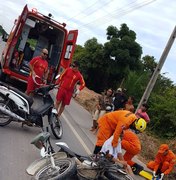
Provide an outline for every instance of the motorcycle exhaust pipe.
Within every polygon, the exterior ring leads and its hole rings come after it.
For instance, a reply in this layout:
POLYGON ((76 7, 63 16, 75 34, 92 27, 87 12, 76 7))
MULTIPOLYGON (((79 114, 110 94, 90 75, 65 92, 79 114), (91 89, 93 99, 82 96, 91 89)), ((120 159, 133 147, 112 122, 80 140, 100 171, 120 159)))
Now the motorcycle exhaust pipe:
POLYGON ((9 110, 2 106, 0 106, 0 111, 1 111, 5 114, 10 115, 8 116, 12 117, 17 120, 24 121, 25 121, 25 119, 21 117, 9 110))

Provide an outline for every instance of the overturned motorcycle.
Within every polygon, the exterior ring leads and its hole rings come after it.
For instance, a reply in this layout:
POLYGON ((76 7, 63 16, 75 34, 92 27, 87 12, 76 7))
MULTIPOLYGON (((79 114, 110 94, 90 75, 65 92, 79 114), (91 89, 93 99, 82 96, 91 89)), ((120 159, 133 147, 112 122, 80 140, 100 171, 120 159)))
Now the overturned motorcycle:
POLYGON ((108 159, 105 154, 101 154, 97 156, 93 155, 89 156, 83 156, 76 153, 70 150, 67 144, 63 142, 57 142, 56 144, 58 147, 58 152, 55 151, 51 144, 50 139, 50 132, 42 132, 35 137, 30 144, 34 144, 40 150, 40 154, 42 158, 34 161, 26 170, 27 174, 32 175, 33 179, 40 180, 40 179, 45 180, 57 180, 55 179, 64 180, 69 180, 73 179, 80 180, 133 180, 133 178, 124 171, 124 169, 117 164, 115 164, 108 159))
POLYGON ((35 93, 38 93, 42 95, 42 104, 39 108, 33 109, 32 106, 33 102, 33 98, 30 97, 25 94, 19 90, 2 82, 0 82, 0 126, 5 126, 12 122, 13 121, 22 123, 22 125, 25 124, 29 126, 34 126, 43 128, 43 118, 46 114, 47 115, 49 124, 51 128, 53 135, 58 139, 62 138, 63 130, 62 125, 60 120, 57 118, 57 114, 55 114, 52 110, 54 106, 54 102, 49 92, 57 86, 58 85, 46 85, 35 90, 35 93))

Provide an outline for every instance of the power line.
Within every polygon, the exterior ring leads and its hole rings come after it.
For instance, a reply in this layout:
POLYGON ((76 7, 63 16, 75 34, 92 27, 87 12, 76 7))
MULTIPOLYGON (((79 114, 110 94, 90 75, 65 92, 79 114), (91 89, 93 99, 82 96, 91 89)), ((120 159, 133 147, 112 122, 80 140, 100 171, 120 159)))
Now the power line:
MULTIPOLYGON (((90 8, 94 6, 101 1, 98 0, 94 2, 94 3, 87 7, 83 10, 79 12, 79 13, 68 19, 66 20, 70 20, 78 16, 83 13, 88 12, 86 11, 92 10, 90 8)), ((114 0, 110 0, 112 1, 109 1, 105 3, 100 6, 101 7, 105 6, 105 5, 110 3, 114 0)), ((99 7, 97 8, 92 11, 89 11, 91 12, 85 15, 86 16, 90 14, 95 12, 99 7)))
MULTIPOLYGON (((87 34, 88 31, 93 31, 93 29, 91 28, 88 29, 87 27, 92 24, 94 23, 95 24, 96 22, 96 26, 100 26, 106 24, 104 23, 111 22, 113 20, 115 19, 113 18, 118 18, 127 14, 143 7, 152 3, 157 0, 146 0, 142 2, 138 3, 137 4, 137 0, 134 1, 122 7, 117 9, 111 13, 108 13, 108 15, 105 15, 90 22, 85 24, 83 24, 78 28, 79 30, 82 29, 81 33, 87 34)), ((98 34, 97 32, 96 34, 98 34)))
MULTIPOLYGON (((113 21, 115 17, 116 19, 118 15, 118 18, 125 15, 129 13, 145 6, 157 0, 152 0, 154 1, 146 2, 141 3, 143 4, 134 5, 131 7, 126 8, 128 9, 123 10, 122 8, 119 9, 122 9, 122 10, 117 13, 115 12, 118 10, 114 11, 114 14, 104 16, 88 23, 86 24, 84 24, 78 28, 83 31, 82 32, 82 33, 87 34, 88 31, 94 32, 95 33, 95 31, 91 28, 86 28, 90 25, 94 23, 95 25, 96 23, 96 27, 99 27, 107 23, 108 21, 108 23, 112 21, 112 19, 113 21)), ((96 33, 98 35, 100 33, 96 33)))
POLYGON ((98 1, 98 0, 94 2, 94 3, 87 7, 83 10, 81 11, 77 14, 66 20, 70 20, 76 17, 87 10, 88 9, 94 6, 98 1))
POLYGON ((115 0, 112 0, 101 4, 100 6, 95 9, 90 11, 90 13, 85 14, 85 16, 86 18, 90 16, 88 15, 91 15, 100 10, 104 7, 106 6, 107 8, 107 5, 113 2, 115 0))
MULTIPOLYGON (((83 31, 83 33, 87 31, 88 31, 86 27, 87 26, 95 21, 99 21, 100 18, 101 20, 102 18, 103 22, 99 22, 102 24, 104 24, 104 18, 105 17, 110 15, 106 15, 104 16, 99 18, 98 18, 95 20, 86 24, 80 23, 83 25, 79 26, 79 29, 85 29, 87 30, 83 31)), ((137 3, 135 2, 139 0, 136 0, 132 2, 125 5, 124 7, 127 7, 132 4, 137 3)), ((122 8, 119 8, 115 10, 115 12, 119 10, 123 10, 123 6, 122 8)), ((102 6, 101 7, 105 6, 106 5, 110 3, 108 2, 106 3, 102 6)), ((88 14, 84 15, 88 17, 88 14)), ((111 15, 112 17, 112 14, 111 15)))
POLYGON ((128 4, 133 6, 125 6, 121 8, 119 8, 116 10, 111 14, 109 12, 109 14, 96 19, 88 23, 82 25, 81 27, 83 27, 84 25, 84 27, 89 25, 90 24, 97 22, 98 22, 102 23, 99 25, 102 25, 106 23, 107 22, 113 21, 109 19, 112 18, 118 18, 127 14, 138 9, 143 7, 154 2, 155 1, 157 0, 151 0, 153 1, 149 0, 149 1, 147 0, 147 1, 140 3, 139 2, 136 6, 135 2, 131 3, 128 4), (125 10, 122 8, 126 7, 126 9, 125 10), (118 14, 118 17, 117 16, 118 14), (103 21, 100 21, 101 20, 103 21))

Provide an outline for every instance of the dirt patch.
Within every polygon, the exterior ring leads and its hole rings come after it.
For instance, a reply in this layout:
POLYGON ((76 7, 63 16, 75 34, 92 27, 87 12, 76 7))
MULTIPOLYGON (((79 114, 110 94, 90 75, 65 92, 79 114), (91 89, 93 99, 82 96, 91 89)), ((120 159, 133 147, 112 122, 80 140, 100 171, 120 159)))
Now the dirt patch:
POLYGON ((96 106, 98 102, 98 96, 99 98, 100 94, 96 93, 93 91, 85 87, 75 99, 75 100, 87 110, 91 113, 95 110, 95 106, 96 106))

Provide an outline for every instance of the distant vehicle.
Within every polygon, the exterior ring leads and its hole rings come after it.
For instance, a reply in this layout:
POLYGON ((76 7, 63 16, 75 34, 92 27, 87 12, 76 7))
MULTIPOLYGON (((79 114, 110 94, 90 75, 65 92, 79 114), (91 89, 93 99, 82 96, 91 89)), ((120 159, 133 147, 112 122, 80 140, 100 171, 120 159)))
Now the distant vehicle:
POLYGON ((40 55, 43 48, 47 48, 49 52, 48 59, 49 67, 49 71, 48 82, 53 82, 55 77, 58 73, 62 71, 70 65, 75 48, 78 32, 78 30, 72 30, 68 32, 65 23, 60 23, 52 19, 52 15, 50 14, 46 16, 38 12, 35 8, 30 11, 26 5, 18 19, 15 20, 14 25, 7 40, 5 48, 3 50, 2 55, 0 61, 0 80, 5 80, 7 76, 22 81, 26 82, 29 74, 29 68, 28 64, 31 59, 36 56, 40 55))

